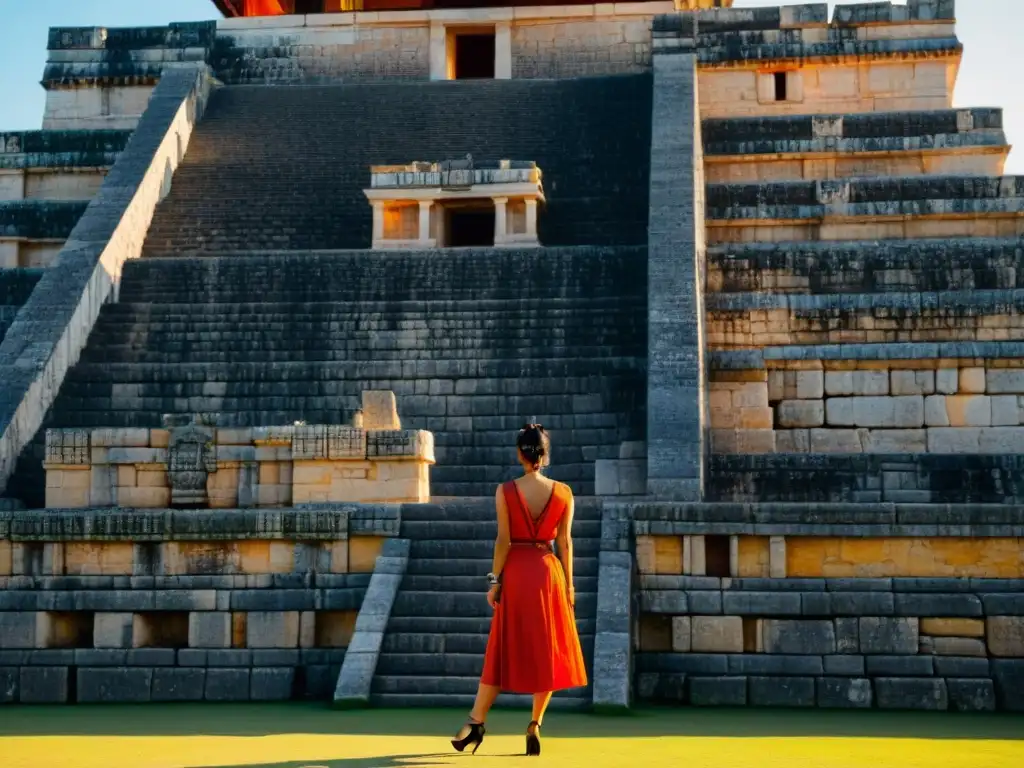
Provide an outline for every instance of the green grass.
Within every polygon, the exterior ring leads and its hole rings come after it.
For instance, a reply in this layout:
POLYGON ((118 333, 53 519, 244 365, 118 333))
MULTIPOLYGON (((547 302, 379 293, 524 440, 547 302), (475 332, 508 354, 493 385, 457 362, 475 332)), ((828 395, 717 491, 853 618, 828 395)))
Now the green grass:
POLYGON ((487 739, 475 757, 453 753, 447 739, 460 727, 465 713, 457 710, 332 710, 325 705, 287 704, 6 707, 0 710, 0 767, 5 768, 344 768, 469 765, 473 767, 531 765, 541 761, 567 768, 602 768, 606 766, 670 766, 729 768, 885 768, 1019 768, 1024 765, 1024 717, 1017 715, 770 710, 642 709, 625 718, 550 712, 543 728, 544 753, 539 761, 522 756, 527 711, 498 710, 489 718, 487 739))

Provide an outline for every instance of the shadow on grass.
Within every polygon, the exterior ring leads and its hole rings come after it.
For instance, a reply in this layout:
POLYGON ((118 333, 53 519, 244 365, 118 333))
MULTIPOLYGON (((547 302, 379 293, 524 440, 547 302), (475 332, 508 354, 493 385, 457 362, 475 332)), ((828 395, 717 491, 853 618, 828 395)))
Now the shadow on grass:
MULTIPOLYGON (((295 702, 263 704, 185 704, 22 706, 4 707, 0 723, 0 740, 5 736, 196 736, 258 737, 279 734, 339 734, 393 736, 432 736, 447 740, 465 722, 465 712, 460 709, 333 710, 324 704, 295 702)), ((623 717, 604 717, 580 713, 550 712, 545 720, 545 735, 554 738, 753 737, 884 737, 891 738, 1024 740, 1024 716, 1015 713, 977 714, 876 711, 663 708, 640 708, 623 717)), ((488 720, 488 734, 522 734, 530 715, 527 710, 495 709, 488 720)))

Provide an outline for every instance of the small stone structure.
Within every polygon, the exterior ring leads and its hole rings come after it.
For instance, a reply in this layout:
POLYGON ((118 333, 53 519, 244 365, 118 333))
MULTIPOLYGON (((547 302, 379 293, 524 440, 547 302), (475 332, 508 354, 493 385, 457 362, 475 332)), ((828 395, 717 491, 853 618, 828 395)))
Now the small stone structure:
POLYGON ((541 170, 532 162, 501 160, 496 168, 477 168, 469 156, 466 160, 437 163, 416 162, 405 165, 371 167, 371 187, 363 191, 373 207, 373 249, 431 249, 448 243, 445 212, 454 207, 486 202, 494 206, 494 243, 496 247, 539 246, 537 235, 537 208, 544 200, 541 170))
POLYGON ((392 502, 429 500, 429 466, 434 463, 433 434, 420 430, 400 430, 392 392, 364 392, 364 407, 358 416, 363 426, 299 425, 284 427, 218 428, 204 424, 201 418, 185 419, 167 418, 163 429, 50 429, 46 434, 47 507, 64 509, 115 506, 134 508, 198 507, 228 508, 277 507, 316 502, 392 502))

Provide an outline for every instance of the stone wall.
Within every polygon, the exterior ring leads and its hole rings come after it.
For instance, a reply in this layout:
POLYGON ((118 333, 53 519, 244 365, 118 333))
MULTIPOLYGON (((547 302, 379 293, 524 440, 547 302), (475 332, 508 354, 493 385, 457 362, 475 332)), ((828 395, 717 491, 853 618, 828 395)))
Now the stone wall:
POLYGON ((351 82, 396 79, 427 80, 429 73, 430 28, 424 26, 358 26, 269 29, 219 29, 212 63, 217 77, 225 83, 351 82))
POLYGON ((707 706, 732 705, 980 711, 999 709, 1024 711, 1024 573, 1021 569, 1020 507, 947 507, 941 511, 907 505, 785 505, 675 505, 637 504, 627 508, 632 516, 640 584, 635 690, 639 699, 707 706))
POLYGON ((239 510, 152 511, 102 510, 0 514, 0 703, 21 703, 278 700, 299 697, 330 698, 384 539, 398 534, 399 507, 315 506, 270 514, 239 510))
POLYGON ((622 19, 554 19, 531 24, 515 24, 512 28, 512 78, 562 78, 648 71, 651 63, 651 16, 639 16, 622 19))

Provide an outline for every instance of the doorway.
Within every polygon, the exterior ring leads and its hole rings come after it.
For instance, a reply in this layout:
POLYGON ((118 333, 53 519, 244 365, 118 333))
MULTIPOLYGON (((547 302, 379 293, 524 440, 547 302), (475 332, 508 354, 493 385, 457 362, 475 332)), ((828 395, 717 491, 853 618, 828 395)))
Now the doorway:
POLYGON ((488 32, 454 33, 454 79, 495 79, 495 34, 492 30, 488 32))
POLYGON ((448 208, 445 212, 445 247, 494 247, 495 213, 494 205, 484 206, 474 206, 448 208))

